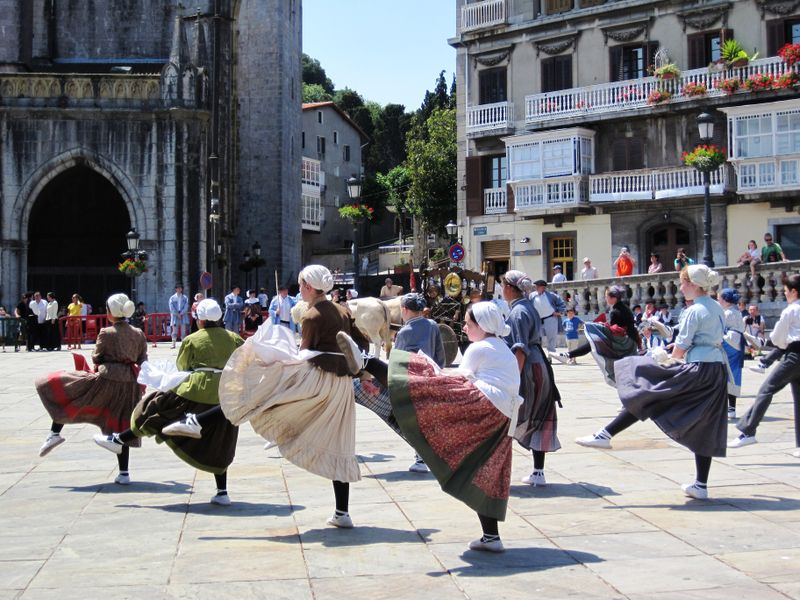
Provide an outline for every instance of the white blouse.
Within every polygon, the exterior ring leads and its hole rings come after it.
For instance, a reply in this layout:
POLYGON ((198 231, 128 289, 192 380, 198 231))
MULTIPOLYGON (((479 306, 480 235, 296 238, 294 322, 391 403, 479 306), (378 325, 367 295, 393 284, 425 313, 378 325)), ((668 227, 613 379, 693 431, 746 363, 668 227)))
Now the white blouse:
POLYGON ((470 344, 466 350, 457 371, 469 379, 492 403, 501 412, 514 421, 522 399, 519 394, 520 382, 520 374, 516 358, 504 341, 496 337, 488 337, 483 340, 470 344))

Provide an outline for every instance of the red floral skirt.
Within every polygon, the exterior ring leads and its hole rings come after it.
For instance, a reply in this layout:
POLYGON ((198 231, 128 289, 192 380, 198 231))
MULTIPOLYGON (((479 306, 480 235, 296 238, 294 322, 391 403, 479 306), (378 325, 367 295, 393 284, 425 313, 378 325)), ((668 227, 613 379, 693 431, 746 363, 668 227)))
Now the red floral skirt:
POLYGON ((447 374, 436 375, 433 367, 418 355, 395 349, 391 353, 389 371, 389 387, 393 412, 404 436, 425 461, 445 492, 460 500, 480 514, 501 520, 505 518, 510 485, 512 448, 512 438, 508 434, 510 420, 494 407, 487 397, 463 376, 447 374))

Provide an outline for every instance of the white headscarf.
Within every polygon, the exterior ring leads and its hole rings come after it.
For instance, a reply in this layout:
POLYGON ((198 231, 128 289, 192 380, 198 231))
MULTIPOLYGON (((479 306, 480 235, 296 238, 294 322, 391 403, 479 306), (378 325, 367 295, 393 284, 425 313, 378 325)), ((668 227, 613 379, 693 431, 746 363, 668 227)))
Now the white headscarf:
POLYGON ((704 290, 708 290, 718 285, 721 280, 719 274, 705 265, 699 264, 701 265, 691 265, 686 267, 689 280, 696 285, 704 290))
POLYGON ((198 320, 207 321, 217 321, 222 318, 222 311, 218 303, 212 299, 204 299, 198 303, 196 310, 197 318, 198 320))
POLYGON ((135 311, 135 305, 125 294, 119 293, 109 297, 106 303, 109 313, 116 318, 128 318, 132 316, 135 311))
POLYGON ((309 284, 312 288, 327 293, 334 287, 334 280, 330 271, 325 267, 321 265, 309 265, 302 270, 299 275, 298 282, 304 281, 309 284))
POLYGON ((509 326, 505 323, 500 310, 493 302, 483 301, 471 305, 470 307, 476 322, 481 329, 488 333, 503 337, 507 336, 511 330, 509 326))

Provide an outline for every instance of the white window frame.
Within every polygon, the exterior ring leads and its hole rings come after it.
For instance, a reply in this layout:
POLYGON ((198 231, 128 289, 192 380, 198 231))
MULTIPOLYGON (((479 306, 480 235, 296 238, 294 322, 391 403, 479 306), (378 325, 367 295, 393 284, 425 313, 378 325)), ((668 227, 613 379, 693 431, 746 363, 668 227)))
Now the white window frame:
POLYGON ((506 160, 508 181, 535 180, 576 175, 586 175, 594 173, 594 131, 582 128, 572 128, 563 130, 502 138, 506 145, 506 160))

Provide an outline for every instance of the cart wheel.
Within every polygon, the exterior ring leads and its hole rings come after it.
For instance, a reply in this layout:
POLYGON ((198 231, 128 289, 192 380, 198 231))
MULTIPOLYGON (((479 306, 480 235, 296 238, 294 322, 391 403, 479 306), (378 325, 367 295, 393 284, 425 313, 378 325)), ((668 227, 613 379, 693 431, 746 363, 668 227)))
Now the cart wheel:
POLYGON ((459 348, 457 336, 451 327, 443 323, 439 323, 438 326, 443 343, 446 361, 446 366, 449 366, 453 363, 457 356, 459 348))

